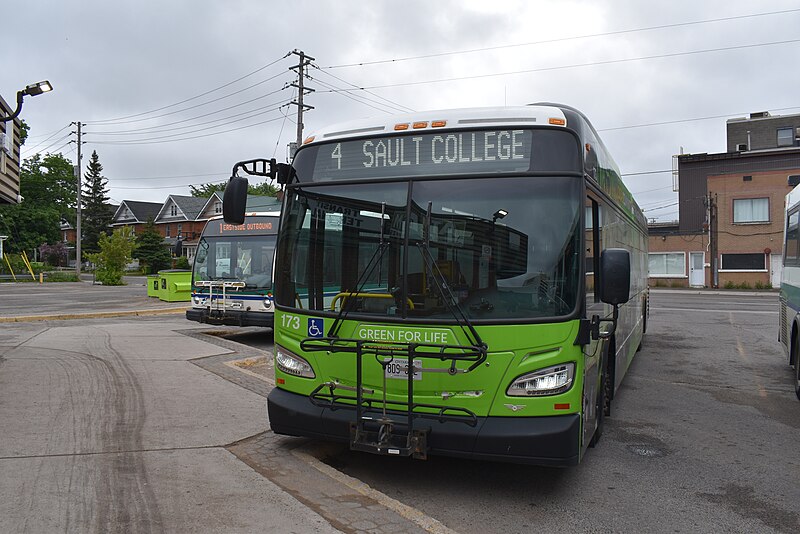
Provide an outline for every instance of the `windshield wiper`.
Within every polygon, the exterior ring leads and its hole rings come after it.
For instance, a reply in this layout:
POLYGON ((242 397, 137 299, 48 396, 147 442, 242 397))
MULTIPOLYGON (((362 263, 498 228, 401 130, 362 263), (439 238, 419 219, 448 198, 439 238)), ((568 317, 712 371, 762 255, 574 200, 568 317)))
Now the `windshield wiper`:
POLYGON ((369 260, 363 272, 357 281, 355 290, 348 292, 347 297, 343 299, 341 308, 334 322, 328 332, 328 337, 337 337, 338 331, 349 312, 349 307, 346 303, 354 296, 361 293, 370 276, 377 266, 381 264, 382 259, 385 252, 388 247, 388 243, 384 239, 384 220, 386 203, 382 201, 381 208, 381 217, 379 246, 375 250, 369 260))
POLYGON ((423 227, 423 240, 417 243, 428 272, 434 281, 437 288, 447 309, 454 317, 469 341, 485 355, 488 347, 479 334, 450 289, 446 278, 436 264, 435 259, 431 253, 429 244, 432 209, 432 202, 429 202, 425 217, 425 223, 423 227))

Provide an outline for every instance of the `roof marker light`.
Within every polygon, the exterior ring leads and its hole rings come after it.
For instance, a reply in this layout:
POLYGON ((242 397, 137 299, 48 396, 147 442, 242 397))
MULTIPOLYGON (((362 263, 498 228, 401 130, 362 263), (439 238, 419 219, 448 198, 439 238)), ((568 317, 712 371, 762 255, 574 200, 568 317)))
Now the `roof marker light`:
POLYGON ((565 119, 553 117, 549 118, 549 124, 554 125, 564 126, 567 124, 566 123, 565 119))
POLYGON ((407 123, 399 123, 401 124, 397 124, 394 126, 394 130, 399 131, 403 131, 408 129, 409 128, 409 124, 407 123))
POLYGON ((438 120, 436 121, 432 121, 431 127, 436 128, 445 127, 447 122, 448 121, 442 120, 438 120))
POLYGON ((426 121, 419 121, 413 123, 413 128, 416 129, 420 129, 427 128, 428 126, 428 122, 426 121))
POLYGON ((303 145, 309 144, 310 143, 314 141, 315 137, 316 136, 310 136, 303 141, 303 145))

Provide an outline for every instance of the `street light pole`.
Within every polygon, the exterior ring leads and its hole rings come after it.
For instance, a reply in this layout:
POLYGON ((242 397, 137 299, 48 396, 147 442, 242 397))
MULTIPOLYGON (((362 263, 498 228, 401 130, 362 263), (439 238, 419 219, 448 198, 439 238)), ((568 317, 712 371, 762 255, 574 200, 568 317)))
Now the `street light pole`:
POLYGON ((15 111, 10 116, 4 117, 0 117, 0 122, 7 122, 12 120, 19 116, 22 108, 23 100, 25 96, 36 96, 52 90, 52 86, 49 81, 44 81, 26 86, 26 88, 17 92, 17 106, 15 111))

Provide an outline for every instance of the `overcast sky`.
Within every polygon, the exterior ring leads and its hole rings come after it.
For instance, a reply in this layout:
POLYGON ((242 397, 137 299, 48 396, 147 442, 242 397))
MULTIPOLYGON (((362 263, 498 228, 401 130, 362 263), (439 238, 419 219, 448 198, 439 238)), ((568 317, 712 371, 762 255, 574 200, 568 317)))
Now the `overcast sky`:
POLYGON ((315 57, 307 85, 316 89, 305 101, 316 108, 305 115, 305 134, 335 122, 396 112, 483 106, 523 105, 539 101, 561 102, 581 109, 599 131, 648 218, 677 219, 677 194, 672 191, 672 154, 725 151, 725 119, 768 110, 774 115, 800 113, 800 1, 674 0, 670 2, 612 1, 393 1, 141 0, 120 3, 103 0, 39 0, 15 3, 3 9, 4 43, 0 57, 0 95, 13 106, 16 92, 27 84, 48 79, 54 92, 25 100, 21 116, 31 127, 22 158, 41 152, 62 153, 76 163, 73 121, 85 123, 83 170, 93 149, 97 151, 114 200, 164 201, 169 194, 189 194, 189 185, 224 181, 236 161, 257 157, 286 158, 287 144, 296 137, 296 106, 285 105, 295 97, 292 49, 315 57))

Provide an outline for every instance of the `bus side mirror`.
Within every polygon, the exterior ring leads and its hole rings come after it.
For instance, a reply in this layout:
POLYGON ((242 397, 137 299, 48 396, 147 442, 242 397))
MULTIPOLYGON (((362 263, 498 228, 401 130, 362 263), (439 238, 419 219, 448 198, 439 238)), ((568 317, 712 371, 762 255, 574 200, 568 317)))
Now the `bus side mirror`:
POLYGON ((624 303, 628 301, 630 297, 630 254, 627 250, 618 248, 610 248, 602 251, 600 259, 600 297, 602 302, 616 306, 624 303))
POLYGON ((282 163, 278 163, 273 167, 274 171, 274 175, 273 178, 281 185, 286 185, 291 183, 294 177, 295 173, 294 168, 290 164, 282 163))
POLYGON ((230 224, 240 225, 244 223, 247 199, 248 188, 249 184, 247 178, 236 176, 232 176, 225 188, 223 199, 223 217, 225 221, 230 224))

